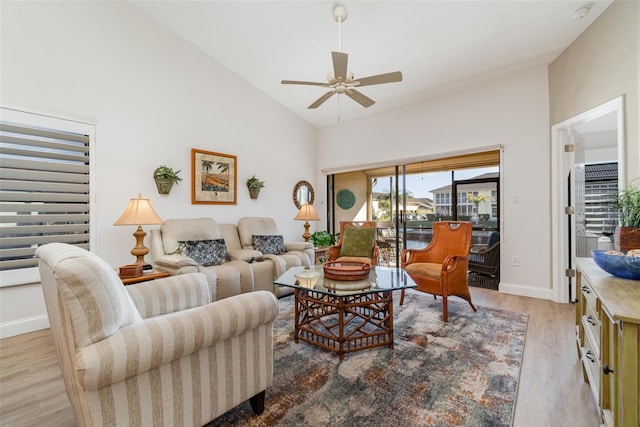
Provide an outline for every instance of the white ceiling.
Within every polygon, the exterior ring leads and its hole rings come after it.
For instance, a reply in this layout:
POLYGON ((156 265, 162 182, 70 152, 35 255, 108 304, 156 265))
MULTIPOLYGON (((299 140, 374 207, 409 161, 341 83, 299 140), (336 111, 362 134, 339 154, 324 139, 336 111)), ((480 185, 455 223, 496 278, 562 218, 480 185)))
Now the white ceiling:
POLYGON ((313 125, 320 127, 356 118, 413 103, 503 72, 536 64, 548 64, 570 44, 611 4, 612 0, 586 0, 420 1, 342 1, 350 14, 342 26, 342 51, 349 54, 349 69, 358 78, 400 70, 404 76, 403 82, 364 87, 360 91, 377 102, 367 110, 349 98, 334 96, 316 110, 310 110, 306 107, 326 92, 326 87, 281 85, 282 79, 324 82, 332 67, 330 51, 338 51, 338 25, 331 15, 335 1, 251 1, 131 0, 135 5, 254 85, 313 125), (575 11, 587 3, 592 5, 590 13, 581 21, 573 17, 575 11))

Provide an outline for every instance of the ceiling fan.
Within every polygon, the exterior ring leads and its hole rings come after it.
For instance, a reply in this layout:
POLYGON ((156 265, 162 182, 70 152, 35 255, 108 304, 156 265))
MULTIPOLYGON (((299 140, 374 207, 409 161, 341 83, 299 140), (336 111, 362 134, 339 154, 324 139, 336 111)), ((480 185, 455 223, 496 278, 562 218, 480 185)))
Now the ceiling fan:
POLYGON ((341 24, 348 16, 346 8, 338 4, 333 11, 333 17, 338 22, 339 28, 339 52, 332 52, 333 71, 327 77, 327 83, 289 80, 282 80, 281 84, 308 85, 326 87, 331 89, 311 104, 308 108, 313 109, 317 108, 334 95, 343 93, 366 108, 370 107, 376 102, 355 89, 361 87, 402 81, 402 73, 399 71, 371 76, 358 79, 354 79, 354 74, 347 69, 348 61, 348 54, 341 52, 341 24))

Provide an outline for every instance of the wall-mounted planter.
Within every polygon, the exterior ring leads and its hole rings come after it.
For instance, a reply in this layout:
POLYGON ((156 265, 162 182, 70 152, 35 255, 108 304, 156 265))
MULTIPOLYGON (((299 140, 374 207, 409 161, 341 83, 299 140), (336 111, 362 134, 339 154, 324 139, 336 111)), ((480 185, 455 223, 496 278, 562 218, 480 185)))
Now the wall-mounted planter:
POLYGON ((251 200, 252 199, 258 199, 258 198, 261 188, 257 187, 259 188, 249 188, 249 192, 251 200))
POLYGON ((252 177, 247 180, 247 185, 251 199, 257 199, 260 192, 261 188, 265 186, 265 182, 260 180, 253 175, 252 177))
POLYGON ((159 194, 169 194, 173 185, 173 180, 169 179, 155 178, 155 181, 159 194))
POLYGON ((172 187, 175 182, 176 184, 182 180, 178 175, 181 170, 175 171, 172 168, 165 165, 162 165, 154 171, 153 175, 159 194, 169 194, 172 187))

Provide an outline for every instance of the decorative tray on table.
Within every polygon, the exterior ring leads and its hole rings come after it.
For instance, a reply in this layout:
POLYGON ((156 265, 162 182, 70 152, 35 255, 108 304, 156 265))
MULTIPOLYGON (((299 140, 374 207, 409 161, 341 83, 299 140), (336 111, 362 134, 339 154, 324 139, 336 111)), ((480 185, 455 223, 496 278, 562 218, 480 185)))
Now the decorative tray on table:
POLYGON ((365 280, 369 275, 371 267, 371 264, 358 262, 349 262, 334 261, 330 262, 323 263, 324 277, 331 280, 344 281, 358 281, 365 280))

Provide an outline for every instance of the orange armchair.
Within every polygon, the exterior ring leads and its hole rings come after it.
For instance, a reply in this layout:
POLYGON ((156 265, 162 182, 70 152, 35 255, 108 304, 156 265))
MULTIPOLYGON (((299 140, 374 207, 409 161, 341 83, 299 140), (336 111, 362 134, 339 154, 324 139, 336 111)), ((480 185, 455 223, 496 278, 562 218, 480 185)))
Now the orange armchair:
POLYGON ((376 221, 340 221, 340 237, 336 245, 330 246, 328 252, 328 261, 346 261, 365 262, 374 265, 378 265, 378 247, 376 243, 376 234, 377 232, 376 221), (364 229, 368 229, 360 232, 356 229, 364 229), (367 234, 371 234, 370 239, 367 234), (360 244, 356 241, 360 239, 360 244))
MULTIPOLYGON (((401 255, 401 265, 417 284, 417 290, 433 294, 434 298, 438 295, 443 298, 443 321, 448 322, 448 314, 447 297, 452 296, 457 296, 466 300, 474 311, 478 311, 472 303, 467 281, 468 257, 470 251, 472 234, 472 224, 468 222, 433 222, 433 239, 425 249, 405 249, 401 255)), ((400 305, 404 300, 404 289, 401 295, 400 305)))

